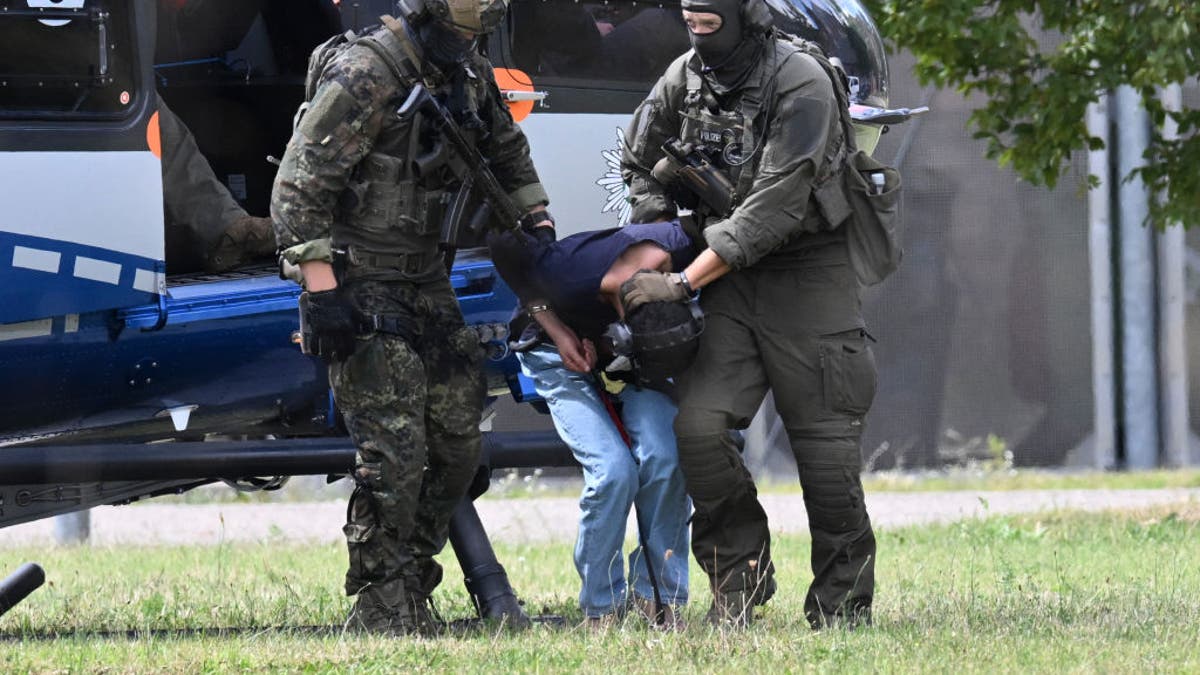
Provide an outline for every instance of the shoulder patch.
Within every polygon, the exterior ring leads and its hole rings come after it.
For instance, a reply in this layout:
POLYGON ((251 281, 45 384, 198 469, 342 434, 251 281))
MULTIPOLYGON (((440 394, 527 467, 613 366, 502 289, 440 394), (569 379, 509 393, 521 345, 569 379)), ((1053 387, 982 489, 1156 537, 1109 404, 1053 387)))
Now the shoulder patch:
POLYGON ((335 130, 344 122, 350 122, 349 116, 358 109, 356 99, 335 79, 326 82, 318 89, 314 98, 296 129, 310 141, 326 146, 330 141, 335 130))

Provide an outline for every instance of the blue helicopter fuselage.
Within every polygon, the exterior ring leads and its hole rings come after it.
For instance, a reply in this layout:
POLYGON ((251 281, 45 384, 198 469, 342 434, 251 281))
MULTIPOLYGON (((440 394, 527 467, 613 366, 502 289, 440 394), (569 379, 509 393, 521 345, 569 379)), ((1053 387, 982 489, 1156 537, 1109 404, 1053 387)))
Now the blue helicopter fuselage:
MULTIPOLYGON (((62 442, 121 439, 133 441, 170 437, 202 437, 205 433, 310 435, 331 432, 335 420, 323 363, 302 353, 292 337, 298 327, 296 307, 299 288, 264 266, 226 274, 175 279, 159 303, 66 315, 0 326, 0 372, 6 385, 0 389, 0 445, 35 440, 62 442)), ((488 379, 494 391, 502 389, 517 369, 504 348, 505 325, 516 299, 485 258, 469 252, 461 256, 450 277, 469 325, 476 327, 491 356, 488 379)))

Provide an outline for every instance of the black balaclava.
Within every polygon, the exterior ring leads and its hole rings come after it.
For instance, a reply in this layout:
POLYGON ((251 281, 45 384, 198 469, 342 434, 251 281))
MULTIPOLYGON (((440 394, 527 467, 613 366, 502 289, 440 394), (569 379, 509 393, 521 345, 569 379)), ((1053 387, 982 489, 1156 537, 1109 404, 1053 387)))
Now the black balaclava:
POLYGON ((434 20, 429 20, 420 25, 417 32, 427 58, 433 64, 444 72, 450 72, 456 66, 464 61, 475 43, 475 38, 465 37, 440 21, 434 20))
POLYGON ((680 9, 693 12, 706 12, 721 15, 722 25, 718 30, 704 35, 698 35, 689 31, 689 39, 702 64, 702 72, 718 94, 723 94, 739 87, 746 81, 758 60, 763 42, 761 37, 747 34, 740 10, 743 0, 682 0, 680 9))

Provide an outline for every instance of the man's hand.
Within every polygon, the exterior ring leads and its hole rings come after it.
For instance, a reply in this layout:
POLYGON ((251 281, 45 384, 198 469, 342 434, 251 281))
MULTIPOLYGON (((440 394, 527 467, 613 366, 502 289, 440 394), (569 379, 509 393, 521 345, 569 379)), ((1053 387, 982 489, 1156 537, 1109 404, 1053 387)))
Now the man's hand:
POLYGON ((686 302, 690 297, 679 273, 664 273, 648 270, 642 270, 636 273, 621 285, 620 290, 621 301, 626 315, 638 307, 649 302, 661 301, 674 302, 686 302))
POLYGON ((580 340, 571 328, 559 322, 557 326, 545 327, 549 336, 559 351, 564 366, 568 369, 576 372, 585 373, 591 372, 594 368, 597 360, 597 354, 593 343, 588 339, 580 340))
POLYGON ((307 291, 304 309, 306 313, 305 320, 307 326, 319 344, 319 355, 328 361, 342 361, 350 357, 356 349, 359 329, 358 313, 343 296, 339 289, 321 291, 307 291))

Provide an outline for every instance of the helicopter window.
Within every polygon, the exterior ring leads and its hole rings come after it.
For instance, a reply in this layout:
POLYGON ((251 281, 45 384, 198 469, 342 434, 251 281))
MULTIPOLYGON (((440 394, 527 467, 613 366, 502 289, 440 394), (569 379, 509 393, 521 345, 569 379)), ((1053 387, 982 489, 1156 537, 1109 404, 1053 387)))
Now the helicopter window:
POLYGON ((647 84, 654 82, 672 61, 690 47, 679 6, 648 5, 644 3, 607 1, 559 3, 542 0, 514 0, 510 7, 511 18, 510 51, 516 67, 536 77, 601 80, 647 84))
POLYGON ((131 0, 0 0, 0 117, 55 117, 65 115, 95 117, 122 117, 136 98, 133 56, 131 0))

